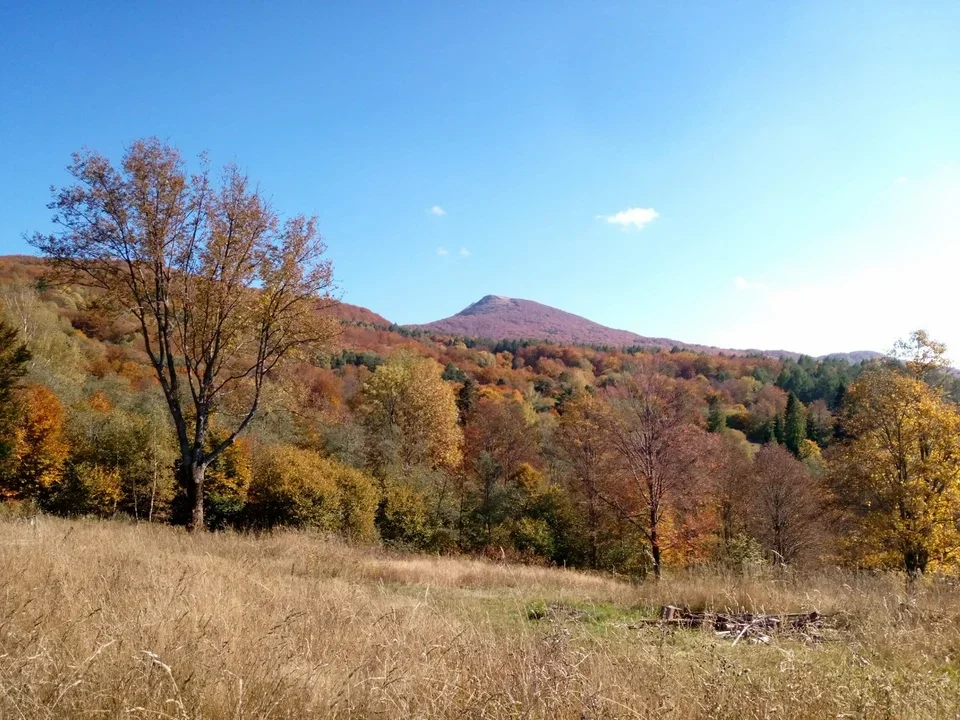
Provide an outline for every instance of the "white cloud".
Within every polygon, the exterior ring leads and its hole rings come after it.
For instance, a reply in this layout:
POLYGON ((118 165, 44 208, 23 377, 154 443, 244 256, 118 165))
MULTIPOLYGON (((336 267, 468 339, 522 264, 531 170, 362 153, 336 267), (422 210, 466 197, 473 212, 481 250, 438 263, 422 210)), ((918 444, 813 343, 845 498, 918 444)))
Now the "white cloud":
POLYGON ((464 257, 468 257, 470 255, 470 251, 469 250, 465 248, 461 248, 459 251, 460 256, 464 257))
POLYGON ((450 253, 449 252, 446 248, 442 247, 441 247, 437 249, 437 255, 443 257, 441 256, 446 256, 450 253))
POLYGON ((427 212, 434 216, 441 216, 441 217, 446 215, 446 211, 442 207, 438 205, 433 205, 427 212))
POLYGON ((659 213, 654 208, 641 208, 637 207, 620 211, 612 215, 597 215, 596 218, 611 224, 619 225, 625 229, 632 227, 638 230, 642 229, 646 225, 659 217, 659 213))
POLYGON ((734 284, 737 290, 741 291, 745 290, 749 287, 749 283, 741 275, 735 278, 734 284))
POLYGON ((905 183, 909 180, 906 177, 902 176, 897 178, 894 182, 896 183, 894 184, 900 184, 905 183))

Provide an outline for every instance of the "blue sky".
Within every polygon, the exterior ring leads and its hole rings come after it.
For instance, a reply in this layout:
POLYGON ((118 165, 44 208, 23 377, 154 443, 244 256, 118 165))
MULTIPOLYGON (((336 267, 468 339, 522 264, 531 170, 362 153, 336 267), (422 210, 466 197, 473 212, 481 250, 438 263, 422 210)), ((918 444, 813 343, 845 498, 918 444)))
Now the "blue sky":
POLYGON ((785 348, 813 353, 867 348, 885 350, 914 327, 925 327, 960 351, 956 282, 960 249, 960 3, 951 0, 919 2, 560 2, 343 2, 320 3, 3 3, 0 13, 0 252, 26 252, 22 232, 48 228, 48 186, 64 182, 69 153, 86 145, 118 158, 125 143, 150 134, 165 138, 192 156, 208 148, 215 163, 238 161, 284 212, 318 214, 345 300, 369 307, 398 323, 423 322, 452 314, 487 293, 532 299, 644 334, 733 347, 785 348))

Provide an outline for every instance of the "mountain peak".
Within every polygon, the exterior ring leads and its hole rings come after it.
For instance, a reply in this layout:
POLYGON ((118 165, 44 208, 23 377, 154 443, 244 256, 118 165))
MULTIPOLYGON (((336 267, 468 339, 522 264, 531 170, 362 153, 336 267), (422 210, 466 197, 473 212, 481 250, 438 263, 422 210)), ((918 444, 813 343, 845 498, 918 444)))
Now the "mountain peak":
POLYGON ((505 296, 491 294, 483 297, 460 312, 458 315, 466 315, 490 312, 496 312, 497 308, 502 308, 518 302, 516 300, 505 296))
POLYGON ((495 339, 515 339, 548 340, 561 343, 625 346, 642 343, 661 344, 657 341, 642 337, 632 332, 609 328, 579 316, 533 301, 492 294, 485 296, 451 317, 419 326, 425 329, 456 335, 495 339))
MULTIPOLYGON (((442 334, 494 340, 544 340, 560 344, 602 345, 615 347, 640 346, 668 350, 677 347, 697 352, 743 354, 755 353, 779 357, 799 358, 799 353, 780 350, 762 350, 754 349, 732 350, 676 341, 668 338, 643 336, 630 331, 611 328, 574 314, 534 301, 490 294, 473 303, 451 317, 415 326, 442 334)), ((827 357, 856 362, 881 356, 878 352, 861 351, 853 353, 835 353, 827 357)))

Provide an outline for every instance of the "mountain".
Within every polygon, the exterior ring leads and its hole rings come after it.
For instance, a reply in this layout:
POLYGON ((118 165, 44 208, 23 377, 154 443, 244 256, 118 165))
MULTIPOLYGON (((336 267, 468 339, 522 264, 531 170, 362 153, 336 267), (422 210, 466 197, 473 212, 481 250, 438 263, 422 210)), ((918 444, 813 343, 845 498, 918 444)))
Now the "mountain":
POLYGON ((577 315, 529 300, 512 298, 496 295, 488 295, 453 316, 416 327, 440 333, 480 338, 548 340, 559 344, 568 343, 599 345, 626 346, 639 344, 672 347, 672 341, 662 338, 647 338, 628 331, 610 328, 577 315))
MULTIPOLYGON (((546 340, 560 344, 605 345, 619 347, 638 345, 668 350, 676 347, 697 352, 737 354, 758 354, 797 359, 801 354, 785 350, 725 349, 683 342, 665 338, 643 336, 630 331, 611 328, 574 314, 533 301, 496 295, 487 295, 451 317, 424 324, 410 326, 437 333, 477 338, 519 340, 546 340)), ((858 351, 850 353, 834 353, 827 357, 855 362, 883 356, 873 351, 858 351)))

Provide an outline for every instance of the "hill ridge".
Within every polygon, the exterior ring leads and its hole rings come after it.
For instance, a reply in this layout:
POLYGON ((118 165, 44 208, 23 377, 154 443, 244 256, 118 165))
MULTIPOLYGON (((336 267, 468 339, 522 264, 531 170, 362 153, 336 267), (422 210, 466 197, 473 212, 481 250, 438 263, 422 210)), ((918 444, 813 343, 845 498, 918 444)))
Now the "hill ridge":
MULTIPOLYGON (((788 358, 799 358, 803 353, 779 349, 730 349, 680 341, 668 338, 646 336, 631 331, 608 327, 579 315, 531 300, 489 293, 452 316, 431 322, 405 326, 438 333, 468 337, 501 340, 542 340, 566 344, 656 347, 666 351, 676 347, 686 350, 716 354, 722 353, 742 355, 755 354, 788 358)), ((819 357, 845 359, 852 362, 879 357, 883 354, 869 350, 859 350, 848 352, 834 352, 819 357)))

